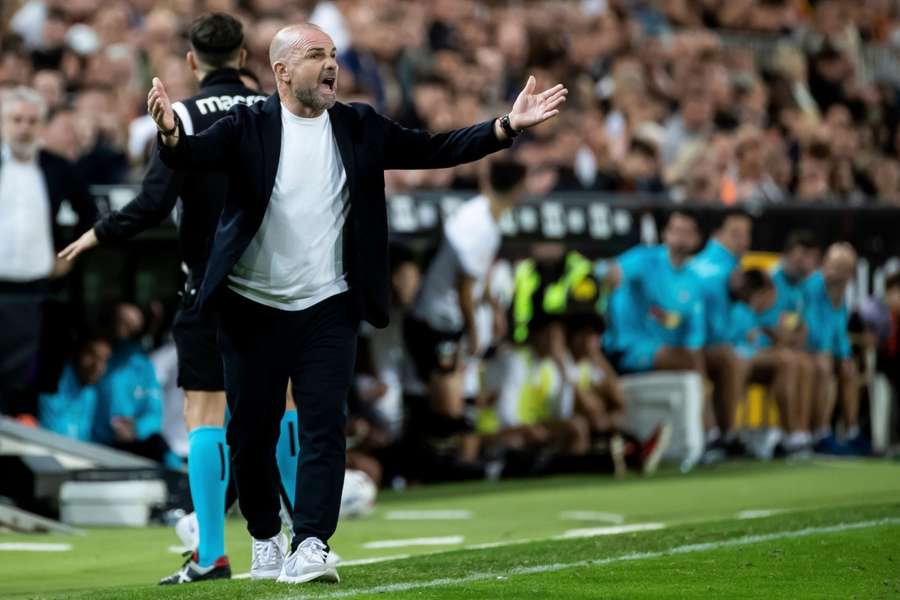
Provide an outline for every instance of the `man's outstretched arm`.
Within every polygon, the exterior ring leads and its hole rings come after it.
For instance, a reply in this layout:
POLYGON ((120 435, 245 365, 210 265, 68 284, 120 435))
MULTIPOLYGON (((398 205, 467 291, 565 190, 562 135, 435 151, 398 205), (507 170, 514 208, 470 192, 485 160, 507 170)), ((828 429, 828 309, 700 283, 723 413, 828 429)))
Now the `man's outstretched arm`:
MULTIPOLYGON (((444 133, 433 134, 422 130, 407 129, 386 118, 381 117, 385 135, 385 169, 412 169, 445 168, 477 160, 489 154, 509 147, 512 141, 498 119, 444 133)), ((560 107, 565 101, 568 91, 563 85, 559 84, 540 93, 535 93, 536 81, 532 75, 516 100, 509 114, 509 123, 514 135, 558 115, 560 107)))
POLYGON ((162 83, 158 78, 154 78, 152 87, 148 95, 148 112, 158 127, 158 145, 160 158, 165 165, 175 170, 212 171, 228 170, 235 152, 233 147, 237 139, 237 118, 234 112, 229 113, 199 135, 187 135, 180 120, 176 116, 172 104, 162 83))
POLYGON ((119 210, 111 212, 95 223, 93 227, 59 253, 58 257, 72 261, 85 251, 102 243, 117 242, 127 240, 152 227, 157 225, 171 213, 176 203, 184 177, 184 173, 173 171, 164 165, 155 152, 151 157, 139 194, 119 210))

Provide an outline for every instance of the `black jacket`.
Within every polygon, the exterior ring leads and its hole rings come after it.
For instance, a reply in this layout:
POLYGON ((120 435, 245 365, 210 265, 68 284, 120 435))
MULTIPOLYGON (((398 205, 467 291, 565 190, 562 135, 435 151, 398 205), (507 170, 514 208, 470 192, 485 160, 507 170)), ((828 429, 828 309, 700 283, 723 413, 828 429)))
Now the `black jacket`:
MULTIPOLYGON (((476 160, 509 146, 509 142, 499 142, 493 131, 493 121, 439 134, 407 129, 377 113, 369 105, 336 103, 329 111, 331 125, 346 173, 349 188, 350 212, 346 225, 348 278, 361 318, 378 327, 387 326, 389 292, 388 231, 383 172, 388 169, 444 168, 476 160)), ((282 130, 280 98, 275 95, 250 107, 238 106, 209 129, 196 136, 188 136, 181 130, 178 144, 172 149, 158 142, 160 159, 173 169, 227 171, 229 178, 229 187, 198 301, 201 306, 214 296, 248 246, 263 220, 274 184, 279 160, 282 130)))
POLYGON ((72 208, 78 216, 78 222, 75 229, 78 235, 90 227, 97 215, 96 205, 83 179, 76 170, 73 164, 60 155, 44 150, 39 150, 37 157, 38 166, 44 177, 50 209, 52 231, 55 250, 61 250, 67 242, 57 221, 56 217, 64 200, 68 200, 72 208))
MULTIPOLYGON (((101 243, 118 242, 128 239, 158 224, 171 214, 180 196, 182 200, 179 224, 179 236, 182 258, 190 270, 192 279, 199 279, 205 270, 218 220, 228 188, 228 177, 222 173, 189 173, 173 171, 163 164, 157 152, 153 152, 138 195, 120 210, 108 214, 94 225, 95 233, 101 243)), ((238 70, 227 68, 210 72, 201 80, 199 93, 181 102, 190 120, 188 126, 194 131, 203 131, 225 115, 231 99, 240 98, 242 102, 250 103, 266 98, 242 84, 238 70), (230 100, 225 104, 219 100, 230 100)))

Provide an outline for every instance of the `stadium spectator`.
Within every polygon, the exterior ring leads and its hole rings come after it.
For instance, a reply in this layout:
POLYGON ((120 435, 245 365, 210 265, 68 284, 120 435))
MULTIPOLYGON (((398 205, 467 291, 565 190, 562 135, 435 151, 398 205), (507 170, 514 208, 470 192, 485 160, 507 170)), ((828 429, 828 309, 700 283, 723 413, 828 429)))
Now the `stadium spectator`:
POLYGON ((55 259, 55 251, 65 242, 58 218, 64 200, 75 210, 76 230, 88 228, 97 214, 94 202, 72 164, 58 155, 40 149, 38 135, 46 116, 46 107, 42 96, 30 88, 16 87, 0 96, 0 141, 0 258, 0 393, 0 412, 12 412, 29 408, 15 405, 24 401, 35 378, 44 302, 50 289, 51 280, 68 274, 69 265, 55 259))
POLYGON ((641 246, 633 248, 611 261, 598 263, 597 278, 615 289, 610 297, 607 318, 609 325, 603 339, 605 353, 619 372, 628 373, 656 370, 684 370, 705 371, 701 350, 706 336, 703 302, 698 293, 699 283, 687 263, 699 243, 698 223, 693 215, 676 210, 669 217, 663 233, 663 244, 655 246, 641 246))
POLYGON ((891 384, 895 398, 900 397, 900 272, 895 272, 886 278, 884 285, 884 292, 882 297, 874 296, 867 299, 860 308, 860 313, 867 330, 871 336, 877 359, 877 370, 887 376, 891 384))
POLYGON ((857 256, 853 247, 846 243, 835 243, 828 247, 820 270, 810 276, 805 285, 805 298, 804 317, 810 325, 808 344, 810 351, 815 353, 821 373, 834 374, 834 378, 827 391, 828 402, 823 404, 817 413, 815 435, 818 449, 833 452, 867 452, 867 447, 859 426, 859 378, 857 366, 852 355, 848 329, 849 311, 845 297, 847 288, 855 273, 857 256), (843 431, 842 438, 848 445, 839 445, 832 431, 835 407, 839 405, 843 431))
POLYGON ((462 381, 465 357, 479 356, 480 342, 475 310, 485 293, 487 277, 500 246, 501 236, 499 218, 523 197, 525 168, 519 163, 504 159, 490 161, 488 175, 481 194, 462 205, 445 223, 440 248, 426 272, 414 306, 404 325, 404 335, 409 353, 415 365, 418 377, 427 385, 434 414, 450 419, 461 419, 464 411, 462 381))
MULTIPOLYGON (((605 3, 530 2, 526 8, 459 2, 449 9, 441 2, 310 2, 299 8, 287 2, 205 3, 158 8, 154 3, 102 4, 92 0, 86 3, 26 2, 16 11, 0 59, 0 83, 34 84, 46 95, 53 111, 74 107, 82 95, 107 94, 114 109, 104 112, 100 137, 88 135, 95 126, 78 125, 88 143, 78 153, 94 152, 91 163, 120 159, 123 147, 136 162, 129 176, 138 177, 146 160, 141 132, 128 126, 141 120, 148 71, 162 75, 176 100, 193 94, 193 84, 180 59, 188 49, 183 33, 198 10, 233 9, 247 27, 248 65, 262 80, 262 90, 270 93, 275 86, 265 56, 273 34, 287 23, 309 17, 334 29, 349 98, 364 98, 404 124, 440 130, 473 120, 472 110, 490 114, 510 95, 525 71, 573 81, 572 116, 578 127, 549 127, 534 134, 546 151, 557 146, 558 138, 573 137, 590 153, 559 152, 551 160, 533 166, 533 189, 618 189, 603 178, 593 188, 596 167, 608 174, 629 171, 650 156, 634 142, 648 124, 664 132, 655 152, 664 171, 688 157, 710 159, 717 149, 702 143, 718 136, 735 145, 743 127, 757 128, 762 136, 762 169, 752 147, 739 163, 751 174, 738 196, 731 195, 733 172, 715 175, 724 202, 756 198, 754 181, 763 183, 763 197, 776 189, 768 183, 770 177, 782 192, 798 189, 789 180, 803 181, 799 195, 811 199, 879 199, 897 186, 874 189, 875 170, 888 180, 891 166, 880 167, 880 158, 897 158, 878 132, 896 129, 895 111, 886 109, 896 95, 896 85, 885 81, 865 46, 876 48, 897 39, 897 18, 891 4, 883 1, 859 11, 833 0, 802 9, 790 1, 717 3, 684 2, 665 7, 615 0, 605 3), (811 134, 824 128, 828 112, 837 105, 852 110, 853 126, 828 135, 838 144, 852 128, 860 138, 851 176, 846 158, 838 158, 824 170, 800 158, 811 134), (772 34, 759 53, 731 35, 750 31, 772 34), (67 92, 58 101, 61 83, 67 92), (730 35, 717 37, 723 26, 730 35)), ((464 169, 451 169, 443 174, 388 176, 390 189, 435 188, 454 181, 464 169)), ((108 172, 95 169, 93 177, 122 181, 121 162, 108 172)))
POLYGON ((549 448, 562 457, 579 457, 587 455, 591 448, 590 425, 586 417, 575 413, 575 388, 571 380, 572 364, 566 346, 565 329, 561 317, 546 314, 536 317, 531 324, 531 332, 527 346, 505 351, 489 363, 485 378, 485 391, 494 397, 499 429, 493 436, 503 445, 514 448, 534 450, 549 448))
POLYGON ((74 356, 65 366, 56 392, 51 394, 41 394, 39 401, 39 418, 41 426, 56 433, 82 441, 92 441, 92 430, 98 399, 97 385, 106 372, 111 352, 109 341, 105 338, 95 334, 82 336, 77 346, 74 356))
POLYGON ((170 450, 162 436, 162 391, 152 362, 141 346, 140 339, 145 329, 145 319, 139 308, 131 304, 124 303, 116 306, 111 316, 114 336, 113 352, 106 373, 98 385, 98 399, 92 436, 95 441, 178 467, 180 462, 170 450))
POLYGON ((761 324, 760 315, 772 310, 777 302, 777 288, 768 275, 760 269, 738 270, 733 271, 729 280, 729 294, 735 301, 731 308, 730 320, 733 328, 733 346, 740 359, 746 383, 761 383, 766 384, 778 407, 781 427, 774 429, 754 451, 763 458, 770 458, 779 444, 786 454, 798 456, 809 452, 813 443, 809 428, 808 407, 812 401, 811 390, 814 367, 803 351, 784 345, 771 346, 761 324))
POLYGON ((742 455, 746 450, 735 429, 735 413, 745 391, 746 369, 736 347, 736 338, 741 332, 736 332, 732 318, 736 302, 732 295, 733 275, 739 267, 741 259, 751 246, 752 220, 749 214, 740 210, 729 210, 724 213, 712 237, 701 252, 691 260, 690 269, 699 282, 705 328, 704 360, 708 374, 714 385, 712 406, 713 418, 709 418, 710 458, 717 457, 723 452, 732 455, 742 455))

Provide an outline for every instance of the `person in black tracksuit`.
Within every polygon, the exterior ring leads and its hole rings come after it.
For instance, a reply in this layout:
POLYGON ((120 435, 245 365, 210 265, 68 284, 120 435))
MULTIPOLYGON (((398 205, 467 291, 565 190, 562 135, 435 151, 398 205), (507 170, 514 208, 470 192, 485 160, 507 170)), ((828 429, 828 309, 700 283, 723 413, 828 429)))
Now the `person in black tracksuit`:
MULTIPOLYGON (((218 316, 214 311, 194 307, 199 286, 205 270, 228 185, 228 176, 220 173, 189 173, 172 171, 161 162, 158 153, 153 152, 139 194, 126 206, 105 216, 78 240, 59 254, 71 260, 94 245, 126 240, 158 224, 175 211, 182 258, 188 272, 184 295, 172 327, 178 356, 178 383, 185 391, 185 417, 189 435, 188 473, 199 532, 198 549, 175 575, 162 580, 162 584, 179 583, 230 577, 230 566, 224 551, 224 511, 234 501, 232 484, 226 501, 229 465, 224 426, 226 404, 222 361, 217 343, 218 316)), ((200 82, 200 93, 173 105, 188 133, 201 132, 225 115, 233 105, 254 103, 267 97, 245 84, 246 72, 241 70, 246 55, 241 24, 231 16, 219 13, 199 18, 191 28, 188 62, 200 82)), ((283 493, 292 500, 296 475, 296 410, 288 412, 283 426, 293 429, 284 437, 295 462, 285 459, 283 493)))

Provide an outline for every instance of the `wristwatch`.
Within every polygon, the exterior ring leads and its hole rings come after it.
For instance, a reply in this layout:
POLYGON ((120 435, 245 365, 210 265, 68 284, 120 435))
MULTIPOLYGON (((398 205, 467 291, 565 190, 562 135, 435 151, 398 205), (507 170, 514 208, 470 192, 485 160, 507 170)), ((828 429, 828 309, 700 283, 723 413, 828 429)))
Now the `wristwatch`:
POLYGON ((175 124, 172 128, 168 130, 164 130, 160 129, 158 131, 162 136, 167 137, 173 135, 178 129, 180 119, 177 114, 173 112, 175 124))
POLYGON ((508 137, 512 139, 518 136, 521 132, 514 129, 511 125, 509 115, 508 113, 500 118, 500 125, 502 129, 508 137))

